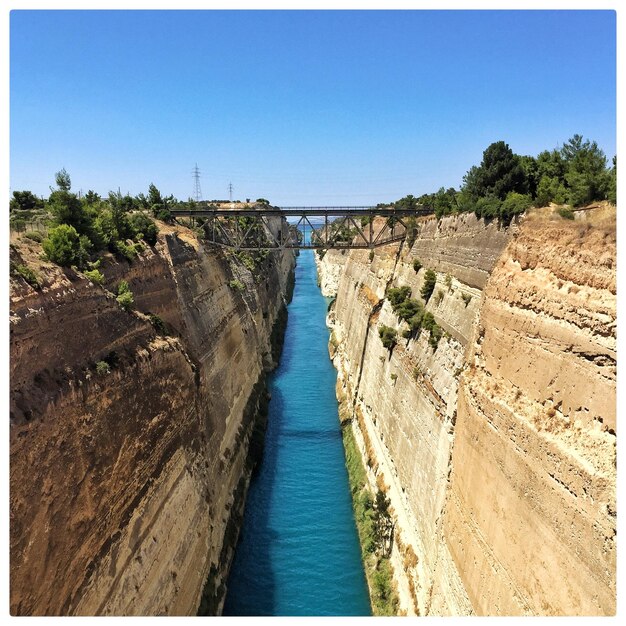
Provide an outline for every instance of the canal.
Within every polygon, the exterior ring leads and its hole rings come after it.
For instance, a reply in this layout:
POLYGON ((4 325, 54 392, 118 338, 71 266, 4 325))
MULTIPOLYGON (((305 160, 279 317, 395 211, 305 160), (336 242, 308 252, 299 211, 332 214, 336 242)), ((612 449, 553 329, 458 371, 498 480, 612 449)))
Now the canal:
POLYGON ((303 251, 298 258, 294 296, 289 308, 289 315, 280 365, 269 379, 271 399, 263 460, 251 482, 239 541, 228 581, 224 615, 282 615, 315 616, 370 615, 371 611, 352 507, 335 395, 336 374, 328 357, 328 332, 324 323, 329 300, 321 296, 317 283, 313 251, 303 251))

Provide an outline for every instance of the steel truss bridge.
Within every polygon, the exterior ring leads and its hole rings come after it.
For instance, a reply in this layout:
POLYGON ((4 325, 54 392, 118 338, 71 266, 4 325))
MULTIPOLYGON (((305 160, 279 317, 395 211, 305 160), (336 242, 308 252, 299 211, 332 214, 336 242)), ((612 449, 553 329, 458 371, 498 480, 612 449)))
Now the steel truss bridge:
POLYGON ((402 241, 414 224, 408 219, 432 214, 433 210, 423 206, 413 209, 378 208, 369 206, 285 207, 262 207, 258 205, 254 208, 218 208, 174 209, 170 212, 176 218, 188 218, 192 224, 203 228, 208 241, 214 244, 238 250, 330 249, 370 249, 390 243, 402 241))

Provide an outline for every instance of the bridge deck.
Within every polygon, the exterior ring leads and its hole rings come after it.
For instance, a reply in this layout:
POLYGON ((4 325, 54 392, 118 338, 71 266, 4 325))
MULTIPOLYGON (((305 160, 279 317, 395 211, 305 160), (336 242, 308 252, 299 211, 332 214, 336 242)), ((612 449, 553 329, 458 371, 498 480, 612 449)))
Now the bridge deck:
POLYGON ((415 226, 406 219, 432 214, 432 209, 423 206, 413 209, 398 209, 391 207, 350 206, 338 207, 260 207, 253 208, 218 208, 174 209, 170 212, 176 218, 186 217, 203 227, 209 241, 217 245, 242 250, 321 249, 368 249, 404 240, 409 229, 415 226), (384 222, 377 222, 374 229, 374 217, 384 218, 384 222), (324 219, 322 221, 308 219, 316 217, 324 219), (358 218, 370 218, 364 223, 358 218))

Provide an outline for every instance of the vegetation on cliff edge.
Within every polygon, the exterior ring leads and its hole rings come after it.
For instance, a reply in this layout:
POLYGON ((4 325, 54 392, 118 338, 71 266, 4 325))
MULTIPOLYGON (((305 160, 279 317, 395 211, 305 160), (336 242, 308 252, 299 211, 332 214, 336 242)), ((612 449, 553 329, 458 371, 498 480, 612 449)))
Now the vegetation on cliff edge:
MULTIPOLYGON (((360 542, 362 559, 370 593, 370 599, 374 615, 397 615, 399 601, 393 580, 393 569, 389 560, 388 553, 381 544, 385 542, 381 536, 381 529, 386 528, 388 524, 388 505, 386 516, 384 511, 376 508, 372 492, 368 487, 365 468, 362 461, 350 423, 345 423, 342 429, 344 448, 356 524, 360 542)), ((377 501, 382 497, 377 494, 377 501)))

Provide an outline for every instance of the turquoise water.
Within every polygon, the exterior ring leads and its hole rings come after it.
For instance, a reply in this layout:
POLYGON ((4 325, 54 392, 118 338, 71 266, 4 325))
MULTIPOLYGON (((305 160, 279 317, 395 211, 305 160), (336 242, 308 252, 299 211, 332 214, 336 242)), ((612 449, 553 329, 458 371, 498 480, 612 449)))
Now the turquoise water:
POLYGON ((324 324, 328 301, 322 297, 316 283, 315 265, 312 251, 303 251, 298 258, 294 296, 290 306, 283 351, 278 369, 271 375, 269 387, 272 394, 263 460, 250 485, 240 537, 229 578, 223 615, 371 615, 352 507, 335 396, 336 375, 327 353, 328 332, 324 324))

